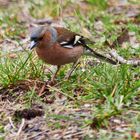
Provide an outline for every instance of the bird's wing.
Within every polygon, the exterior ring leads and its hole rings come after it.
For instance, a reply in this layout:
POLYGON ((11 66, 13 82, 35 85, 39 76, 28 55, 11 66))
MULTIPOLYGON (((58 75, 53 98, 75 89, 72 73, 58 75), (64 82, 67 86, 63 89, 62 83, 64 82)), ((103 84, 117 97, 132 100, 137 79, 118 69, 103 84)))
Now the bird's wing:
POLYGON ((72 48, 77 46, 82 45, 83 47, 87 45, 85 44, 93 44, 93 42, 86 38, 80 35, 70 31, 64 28, 58 27, 56 28, 58 35, 58 37, 57 42, 63 47, 68 48, 72 48))
POLYGON ((89 40, 90 39, 84 37, 80 35, 70 31, 64 28, 58 27, 56 27, 57 33, 58 33, 58 37, 57 42, 61 44, 62 47, 68 48, 72 49, 71 48, 81 45, 84 47, 84 54, 93 56, 97 58, 105 61, 112 64, 116 65, 118 63, 116 62, 110 58, 107 57, 95 51, 89 47, 88 46, 89 44, 93 44, 96 42, 89 40))

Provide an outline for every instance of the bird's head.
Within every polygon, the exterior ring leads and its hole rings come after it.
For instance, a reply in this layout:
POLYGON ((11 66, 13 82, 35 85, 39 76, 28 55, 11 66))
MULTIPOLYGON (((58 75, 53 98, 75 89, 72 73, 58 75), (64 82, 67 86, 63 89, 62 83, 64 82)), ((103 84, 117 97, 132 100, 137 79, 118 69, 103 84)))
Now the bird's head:
POLYGON ((47 27, 45 26, 40 26, 38 27, 34 27, 31 32, 30 37, 31 43, 29 48, 32 49, 35 47, 37 47, 40 41, 42 41, 44 35, 47 29, 47 27))

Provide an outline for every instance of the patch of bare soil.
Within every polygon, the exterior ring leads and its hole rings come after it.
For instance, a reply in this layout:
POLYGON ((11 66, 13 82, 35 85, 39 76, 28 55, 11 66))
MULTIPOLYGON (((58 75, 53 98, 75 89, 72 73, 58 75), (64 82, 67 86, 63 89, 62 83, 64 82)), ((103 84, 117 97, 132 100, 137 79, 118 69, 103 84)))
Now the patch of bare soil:
MULTIPOLYGON (((3 136, 8 140, 17 139, 35 139, 39 140, 46 139, 80 139, 87 135, 92 134, 92 130, 88 127, 81 128, 84 124, 84 119, 89 119, 91 115, 91 110, 86 105, 79 108, 73 107, 73 102, 63 95, 60 95, 60 93, 55 93, 57 94, 52 96, 52 94, 47 85, 47 83, 44 83, 38 80, 30 80, 26 81, 21 81, 15 85, 10 85, 6 88, 1 88, 0 93, 0 103, 1 107, 0 112, 0 123, 4 128, 3 136), (29 108, 26 107, 26 102, 27 102, 25 97, 28 92, 32 87, 38 96, 42 101, 31 100, 31 107, 29 108), (68 103, 68 99, 69 101, 69 106, 68 103)), ((79 88, 74 90, 76 95, 82 93, 83 89, 79 88)))
MULTIPOLYGON (((4 126, 4 130, 2 134, 6 140, 21 139, 37 140, 50 139, 58 140, 63 139, 71 139, 80 140, 85 138, 89 139, 98 138, 98 126, 99 128, 98 122, 104 120, 92 118, 93 114, 92 105, 94 103, 84 103, 79 108, 75 107, 75 102, 62 95, 60 97, 60 93, 56 93, 53 97, 53 101, 49 102, 43 99, 50 99, 51 91, 49 91, 47 84, 39 81, 29 80, 31 81, 23 81, 19 82, 16 86, 12 85, 11 84, 8 88, 4 88, 0 90, 0 125, 4 126), (34 87, 36 94, 40 97, 42 101, 38 101, 33 100, 29 109, 25 105, 26 102, 24 98, 31 87, 34 87), (85 125, 85 121, 92 120, 92 124, 85 125)), ((109 118, 109 128, 106 128, 106 126, 99 126, 105 131, 109 130, 107 133, 110 131, 119 131, 117 132, 125 131, 129 127, 129 123, 124 121, 123 119, 116 116, 109 118)), ((83 94, 83 89, 80 87, 74 90, 75 98, 80 94, 83 94)), ((135 132, 132 132, 132 135, 136 135, 135 132)), ((101 103, 97 101, 97 104, 101 103)))

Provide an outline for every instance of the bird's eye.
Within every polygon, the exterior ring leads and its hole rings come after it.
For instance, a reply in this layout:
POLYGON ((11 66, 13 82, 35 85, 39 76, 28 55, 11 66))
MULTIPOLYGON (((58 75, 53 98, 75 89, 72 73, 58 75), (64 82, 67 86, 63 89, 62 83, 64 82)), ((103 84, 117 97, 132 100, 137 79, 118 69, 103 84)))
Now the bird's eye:
POLYGON ((37 41, 38 40, 37 37, 31 37, 30 40, 33 41, 37 41))
POLYGON ((36 41, 40 41, 44 38, 42 37, 38 37, 40 38, 36 37, 31 37, 30 40, 33 41, 38 42, 36 41))

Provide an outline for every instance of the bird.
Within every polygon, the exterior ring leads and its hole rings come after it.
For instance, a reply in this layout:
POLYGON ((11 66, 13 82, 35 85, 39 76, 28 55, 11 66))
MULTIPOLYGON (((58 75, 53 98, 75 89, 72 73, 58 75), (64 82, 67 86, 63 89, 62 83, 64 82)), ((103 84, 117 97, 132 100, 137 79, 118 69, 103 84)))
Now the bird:
POLYGON ((33 27, 30 34, 30 40, 31 42, 29 48, 32 50, 34 47, 39 58, 43 60, 45 62, 52 65, 56 65, 57 66, 57 70, 56 71, 51 78, 51 81, 54 82, 56 78, 57 74, 62 66, 66 64, 73 63, 72 67, 69 71, 65 77, 68 79, 77 66, 79 62, 80 61, 78 61, 81 56, 84 55, 92 56, 105 61, 114 65, 118 64, 117 63, 117 62, 105 56, 98 53, 89 47, 89 44, 93 44, 96 43, 87 38, 77 33, 73 32, 66 28, 62 27, 49 26, 43 25, 39 25, 41 26, 33 27))

